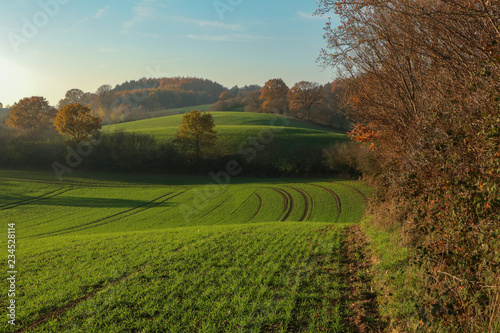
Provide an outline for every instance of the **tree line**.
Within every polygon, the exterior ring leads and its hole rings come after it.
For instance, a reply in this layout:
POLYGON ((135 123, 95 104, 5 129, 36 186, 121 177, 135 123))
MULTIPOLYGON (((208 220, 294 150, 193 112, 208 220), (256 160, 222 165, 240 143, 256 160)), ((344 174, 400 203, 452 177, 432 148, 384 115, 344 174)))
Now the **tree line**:
MULTIPOLYGON (((45 98, 37 96, 23 99, 13 105, 5 122, 7 127, 0 127, 0 167, 8 167, 47 168, 53 165, 58 176, 71 170, 77 163, 79 168, 91 171, 151 172, 205 175, 209 172, 235 161, 245 170, 241 175, 254 176, 299 176, 332 175, 352 176, 359 174, 353 166, 357 156, 348 157, 335 153, 341 148, 345 150, 346 144, 337 145, 326 150, 322 147, 314 147, 306 143, 289 148, 277 137, 267 144, 263 152, 259 144, 259 153, 249 158, 235 152, 226 152, 215 145, 217 137, 211 113, 201 113, 195 110, 184 115, 182 124, 173 141, 161 142, 149 134, 100 132, 103 122, 88 105, 77 103, 61 103, 58 109, 51 107, 45 98), (82 151, 91 151, 92 156, 84 159, 88 154, 82 151)), ((66 102, 80 100, 85 96, 72 90, 67 93, 66 102)))
POLYGON ((68 90, 65 95, 58 103, 56 107, 77 103, 90 107, 93 114, 101 118, 104 124, 109 124, 149 118, 154 117, 154 111, 208 104, 212 104, 210 111, 242 110, 249 112, 261 112, 282 114, 318 124, 338 129, 347 130, 351 126, 344 115, 341 95, 345 88, 344 80, 339 79, 321 86, 317 83, 302 81, 289 88, 282 79, 273 79, 266 82, 263 87, 256 85, 249 85, 242 87, 235 86, 229 89, 211 80, 196 78, 174 77, 176 78, 144 78, 137 80, 127 81, 114 87, 107 84, 101 86, 94 92, 85 92, 77 88, 68 90))
POLYGON ((264 113, 274 113, 297 118, 309 122, 342 130, 346 130, 350 129, 350 124, 345 115, 344 108, 345 106, 342 98, 345 87, 345 83, 343 79, 338 79, 333 82, 323 85, 313 82, 303 81, 296 83, 291 89, 281 78, 276 78, 267 81, 263 87, 253 86, 251 90, 224 91, 219 97, 219 101, 211 106, 210 110, 217 111, 233 110, 241 107, 245 112, 264 113))
POLYGON ((425 0, 419 1, 397 0, 321 0, 318 14, 336 13, 343 20, 339 27, 330 23, 325 27, 326 47, 320 57, 323 65, 336 67, 348 83, 344 94, 349 118, 357 123, 351 137, 369 148, 377 165, 366 173, 380 189, 375 212, 381 215, 393 212, 392 219, 384 223, 400 227, 409 247, 416 253, 410 264, 420 275, 419 280, 421 284, 412 300, 416 305, 413 317, 395 318, 395 323, 414 321, 422 331, 477 332, 493 332, 500 328, 500 256, 500 235, 500 4, 499 0, 425 0))

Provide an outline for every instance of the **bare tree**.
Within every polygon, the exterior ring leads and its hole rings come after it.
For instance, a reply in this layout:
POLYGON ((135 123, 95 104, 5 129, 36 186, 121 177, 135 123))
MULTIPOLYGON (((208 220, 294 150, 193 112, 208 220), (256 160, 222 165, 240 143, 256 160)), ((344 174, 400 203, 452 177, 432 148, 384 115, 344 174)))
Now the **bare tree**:
POLYGON ((322 88, 319 84, 305 81, 302 81, 294 85, 289 91, 288 94, 289 105, 291 110, 297 113, 308 121, 310 120, 310 113, 313 107, 321 103, 322 97, 322 88), (303 113, 306 113, 304 118, 303 113))

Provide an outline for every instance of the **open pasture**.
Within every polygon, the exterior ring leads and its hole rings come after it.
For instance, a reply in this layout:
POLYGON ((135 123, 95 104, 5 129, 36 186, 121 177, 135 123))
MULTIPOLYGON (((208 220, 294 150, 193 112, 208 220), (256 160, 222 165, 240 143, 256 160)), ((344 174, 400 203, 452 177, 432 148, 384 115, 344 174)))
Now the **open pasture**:
MULTIPOLYGON (((3 224, 16 223, 18 286, 18 327, 21 331, 54 332, 232 332, 345 331, 349 308, 342 293, 346 287, 342 275, 341 231, 344 225, 359 222, 363 214, 370 189, 362 183, 354 181, 331 181, 235 179, 230 185, 205 185, 212 181, 208 178, 155 176, 135 177, 101 175, 93 178, 71 178, 61 184, 48 174, 0 171, 0 212, 3 224)), ((2 246, 6 245, 6 230, 0 232, 2 246)), ((0 325, 0 331, 9 331, 8 327, 0 325)), ((3 278, 0 287, 8 288, 3 278)))

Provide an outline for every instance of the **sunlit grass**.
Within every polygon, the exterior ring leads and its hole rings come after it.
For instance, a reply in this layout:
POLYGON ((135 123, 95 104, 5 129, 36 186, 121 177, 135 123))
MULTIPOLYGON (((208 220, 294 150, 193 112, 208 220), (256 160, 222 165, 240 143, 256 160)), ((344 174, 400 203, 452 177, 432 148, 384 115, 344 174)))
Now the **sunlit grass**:
MULTIPOLYGON (((364 197, 351 187, 356 187, 368 194, 369 188, 358 182, 340 183, 324 181, 235 179, 234 184, 216 188, 211 192, 206 192, 209 178, 191 177, 181 178, 157 176, 134 177, 98 174, 93 177, 70 178, 63 183, 55 181, 52 175, 41 173, 0 171, 0 178, 6 186, 0 187, 0 213, 4 223, 16 223, 17 250, 19 276, 17 321, 21 325, 28 325, 63 308, 57 319, 45 318, 35 332, 76 332, 171 331, 175 332, 266 331, 284 332, 301 330, 307 332, 344 330, 346 308, 340 292, 345 281, 339 280, 339 235, 344 223, 357 223, 365 208, 364 197), (188 219, 182 214, 181 205, 192 208, 188 219), (205 192, 203 200, 198 196, 205 192), (340 200, 340 212, 336 197, 340 200)), ((5 246, 6 230, 0 230, 1 246, 5 246)), ((0 287, 7 288, 4 278, 0 287)), ((0 330, 10 331, 4 325, 0 330)))

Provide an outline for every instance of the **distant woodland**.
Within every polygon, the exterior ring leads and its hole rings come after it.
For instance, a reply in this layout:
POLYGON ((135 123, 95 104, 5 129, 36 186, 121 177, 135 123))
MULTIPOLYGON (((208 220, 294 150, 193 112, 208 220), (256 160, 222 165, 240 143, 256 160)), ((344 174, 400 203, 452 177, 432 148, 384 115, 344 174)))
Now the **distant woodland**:
POLYGON ((233 110, 262 113, 276 113, 294 117, 329 127, 348 130, 349 126, 342 109, 341 96, 343 92, 343 81, 339 80, 323 85, 303 81, 296 84, 300 89, 289 88, 281 79, 271 79, 263 86, 255 85, 227 88, 216 82, 206 79, 182 77, 174 78, 144 78, 137 80, 127 81, 114 87, 110 85, 104 85, 98 88, 96 92, 85 92, 79 89, 71 89, 66 92, 65 97, 58 102, 57 108, 74 103, 78 103, 89 106, 95 115, 103 119, 104 124, 108 124, 155 117, 158 111, 201 105, 213 104, 208 110, 217 111, 233 110), (305 106, 293 99, 302 93, 306 96, 308 92, 313 92, 305 106), (308 108, 306 113, 301 106, 308 108), (278 87, 272 86, 277 83, 278 87))

